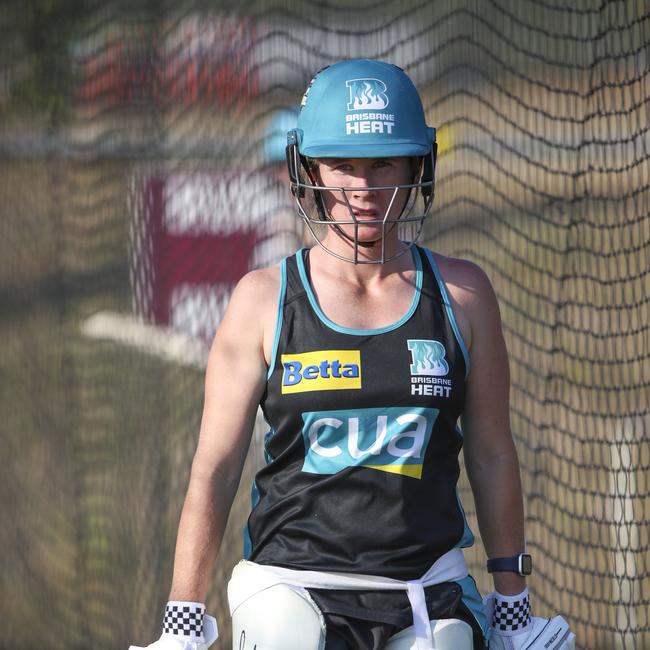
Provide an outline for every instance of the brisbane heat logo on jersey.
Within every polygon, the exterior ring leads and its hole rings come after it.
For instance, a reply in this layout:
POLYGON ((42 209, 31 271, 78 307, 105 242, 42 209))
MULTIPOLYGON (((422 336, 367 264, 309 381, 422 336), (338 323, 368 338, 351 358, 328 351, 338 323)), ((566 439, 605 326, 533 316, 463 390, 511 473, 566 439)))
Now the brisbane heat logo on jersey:
POLYGON ((446 350, 444 346, 439 342, 435 340, 418 340, 408 339, 407 344, 408 350, 411 352, 412 360, 410 371, 412 375, 425 375, 442 376, 447 375, 449 371, 449 367, 445 357, 446 350))
POLYGON ((416 395, 440 397, 450 397, 452 383, 450 379, 443 378, 449 373, 449 364, 445 358, 446 350, 443 344, 435 340, 408 339, 407 347, 411 354, 410 372, 411 376, 411 395, 416 395))
POLYGON ((382 80, 371 78, 363 78, 345 81, 349 92, 349 100, 347 104, 346 127, 346 135, 371 134, 371 133, 392 134, 395 124, 395 118, 393 114, 384 112, 389 104, 386 84, 382 80))
POLYGON ((350 467, 361 467, 421 479, 425 454, 430 441, 434 424, 439 413, 438 409, 419 407, 388 407, 384 408, 363 408, 351 410, 304 412, 302 433, 306 452, 303 467, 303 472, 331 475, 350 467))
POLYGON ((343 390, 348 389, 361 389, 361 363, 359 350, 324 350, 297 354, 282 354, 281 359, 283 369, 281 394, 301 393, 311 391, 343 390))

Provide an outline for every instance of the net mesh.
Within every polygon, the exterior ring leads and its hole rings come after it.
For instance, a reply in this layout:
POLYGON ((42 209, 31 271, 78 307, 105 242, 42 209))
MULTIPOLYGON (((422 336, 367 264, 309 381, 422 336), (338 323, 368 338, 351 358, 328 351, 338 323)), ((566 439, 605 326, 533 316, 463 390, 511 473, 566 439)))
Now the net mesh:
MULTIPOLYGON (((522 467, 528 543, 537 567, 529 583, 536 615, 565 614, 583 648, 644 648, 650 646, 649 342, 650 232, 648 169, 648 60, 650 12, 644 1, 452 0, 335 0, 127 2, 13 0, 0 9, 0 324, 1 498, 0 647, 115 648, 157 639, 170 582, 175 534, 199 426, 206 348, 238 278, 249 269, 276 262, 301 242, 281 163, 273 152, 274 119, 283 108, 295 107, 315 70, 347 57, 381 58, 403 66, 421 91, 429 123, 437 127, 440 150, 434 211, 424 242, 444 254, 472 259, 487 270, 499 298, 510 357, 512 425, 522 467)), ((230 647, 224 584, 239 556, 251 475, 260 462, 259 424, 208 598, 208 610, 218 614, 223 632, 216 648, 230 647)), ((467 559, 482 591, 489 590, 480 538, 467 559)), ((468 485, 459 487, 473 531, 478 532, 468 485)))

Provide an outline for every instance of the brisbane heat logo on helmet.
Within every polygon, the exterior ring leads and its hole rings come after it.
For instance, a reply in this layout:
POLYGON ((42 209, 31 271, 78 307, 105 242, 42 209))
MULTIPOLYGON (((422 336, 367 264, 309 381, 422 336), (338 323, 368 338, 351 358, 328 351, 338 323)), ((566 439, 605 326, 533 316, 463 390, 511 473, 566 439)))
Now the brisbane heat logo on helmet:
POLYGON ((384 112, 389 105, 388 90, 386 85, 383 81, 373 78, 361 78, 345 81, 349 92, 345 122, 346 135, 374 134, 387 135, 392 135, 395 127, 395 114, 384 112))
POLYGON ((350 93, 350 100, 347 107, 348 111, 357 110, 383 110, 387 108, 389 100, 386 94, 387 88, 385 83, 381 80, 370 78, 365 78, 345 81, 350 93))

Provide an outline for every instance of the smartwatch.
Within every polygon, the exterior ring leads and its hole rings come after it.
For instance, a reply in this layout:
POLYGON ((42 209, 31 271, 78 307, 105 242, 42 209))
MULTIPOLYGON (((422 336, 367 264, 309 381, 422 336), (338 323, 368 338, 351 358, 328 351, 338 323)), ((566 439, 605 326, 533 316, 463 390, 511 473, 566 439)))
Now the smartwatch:
POLYGON ((522 576, 527 576, 532 574, 532 558, 530 554, 522 553, 515 556, 490 559, 487 562, 487 569, 489 573, 498 572, 511 572, 516 573, 522 576))

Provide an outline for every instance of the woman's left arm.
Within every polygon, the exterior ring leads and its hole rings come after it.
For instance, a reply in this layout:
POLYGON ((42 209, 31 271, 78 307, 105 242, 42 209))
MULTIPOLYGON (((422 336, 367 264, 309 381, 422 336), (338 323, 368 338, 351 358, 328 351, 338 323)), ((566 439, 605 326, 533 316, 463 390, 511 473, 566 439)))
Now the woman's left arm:
MULTIPOLYGON (((464 455, 466 468, 474 496, 479 527, 488 558, 513 556, 525 551, 524 516, 522 492, 517 454, 510 430, 509 413, 509 365, 496 295, 485 273, 475 265, 466 263, 460 288, 462 309, 470 330, 470 371, 468 379, 465 406, 461 420, 464 439, 464 455)), ((516 573, 494 572, 494 588, 503 595, 521 593, 525 587, 525 579, 516 573)))
MULTIPOLYGON (((467 384, 466 401, 462 416, 465 464, 474 495, 480 531, 488 558, 511 557, 525 551, 524 519, 523 502, 518 460, 509 425, 509 366, 497 300, 489 280, 482 270, 469 262, 446 259, 444 265, 447 273, 443 273, 470 357, 470 371, 467 384)), ((564 618, 558 615, 550 619, 532 616, 524 577, 515 572, 494 572, 493 576, 495 591, 484 598, 484 605, 491 631, 490 646, 493 650, 518 649, 575 650, 575 637, 564 618)))

